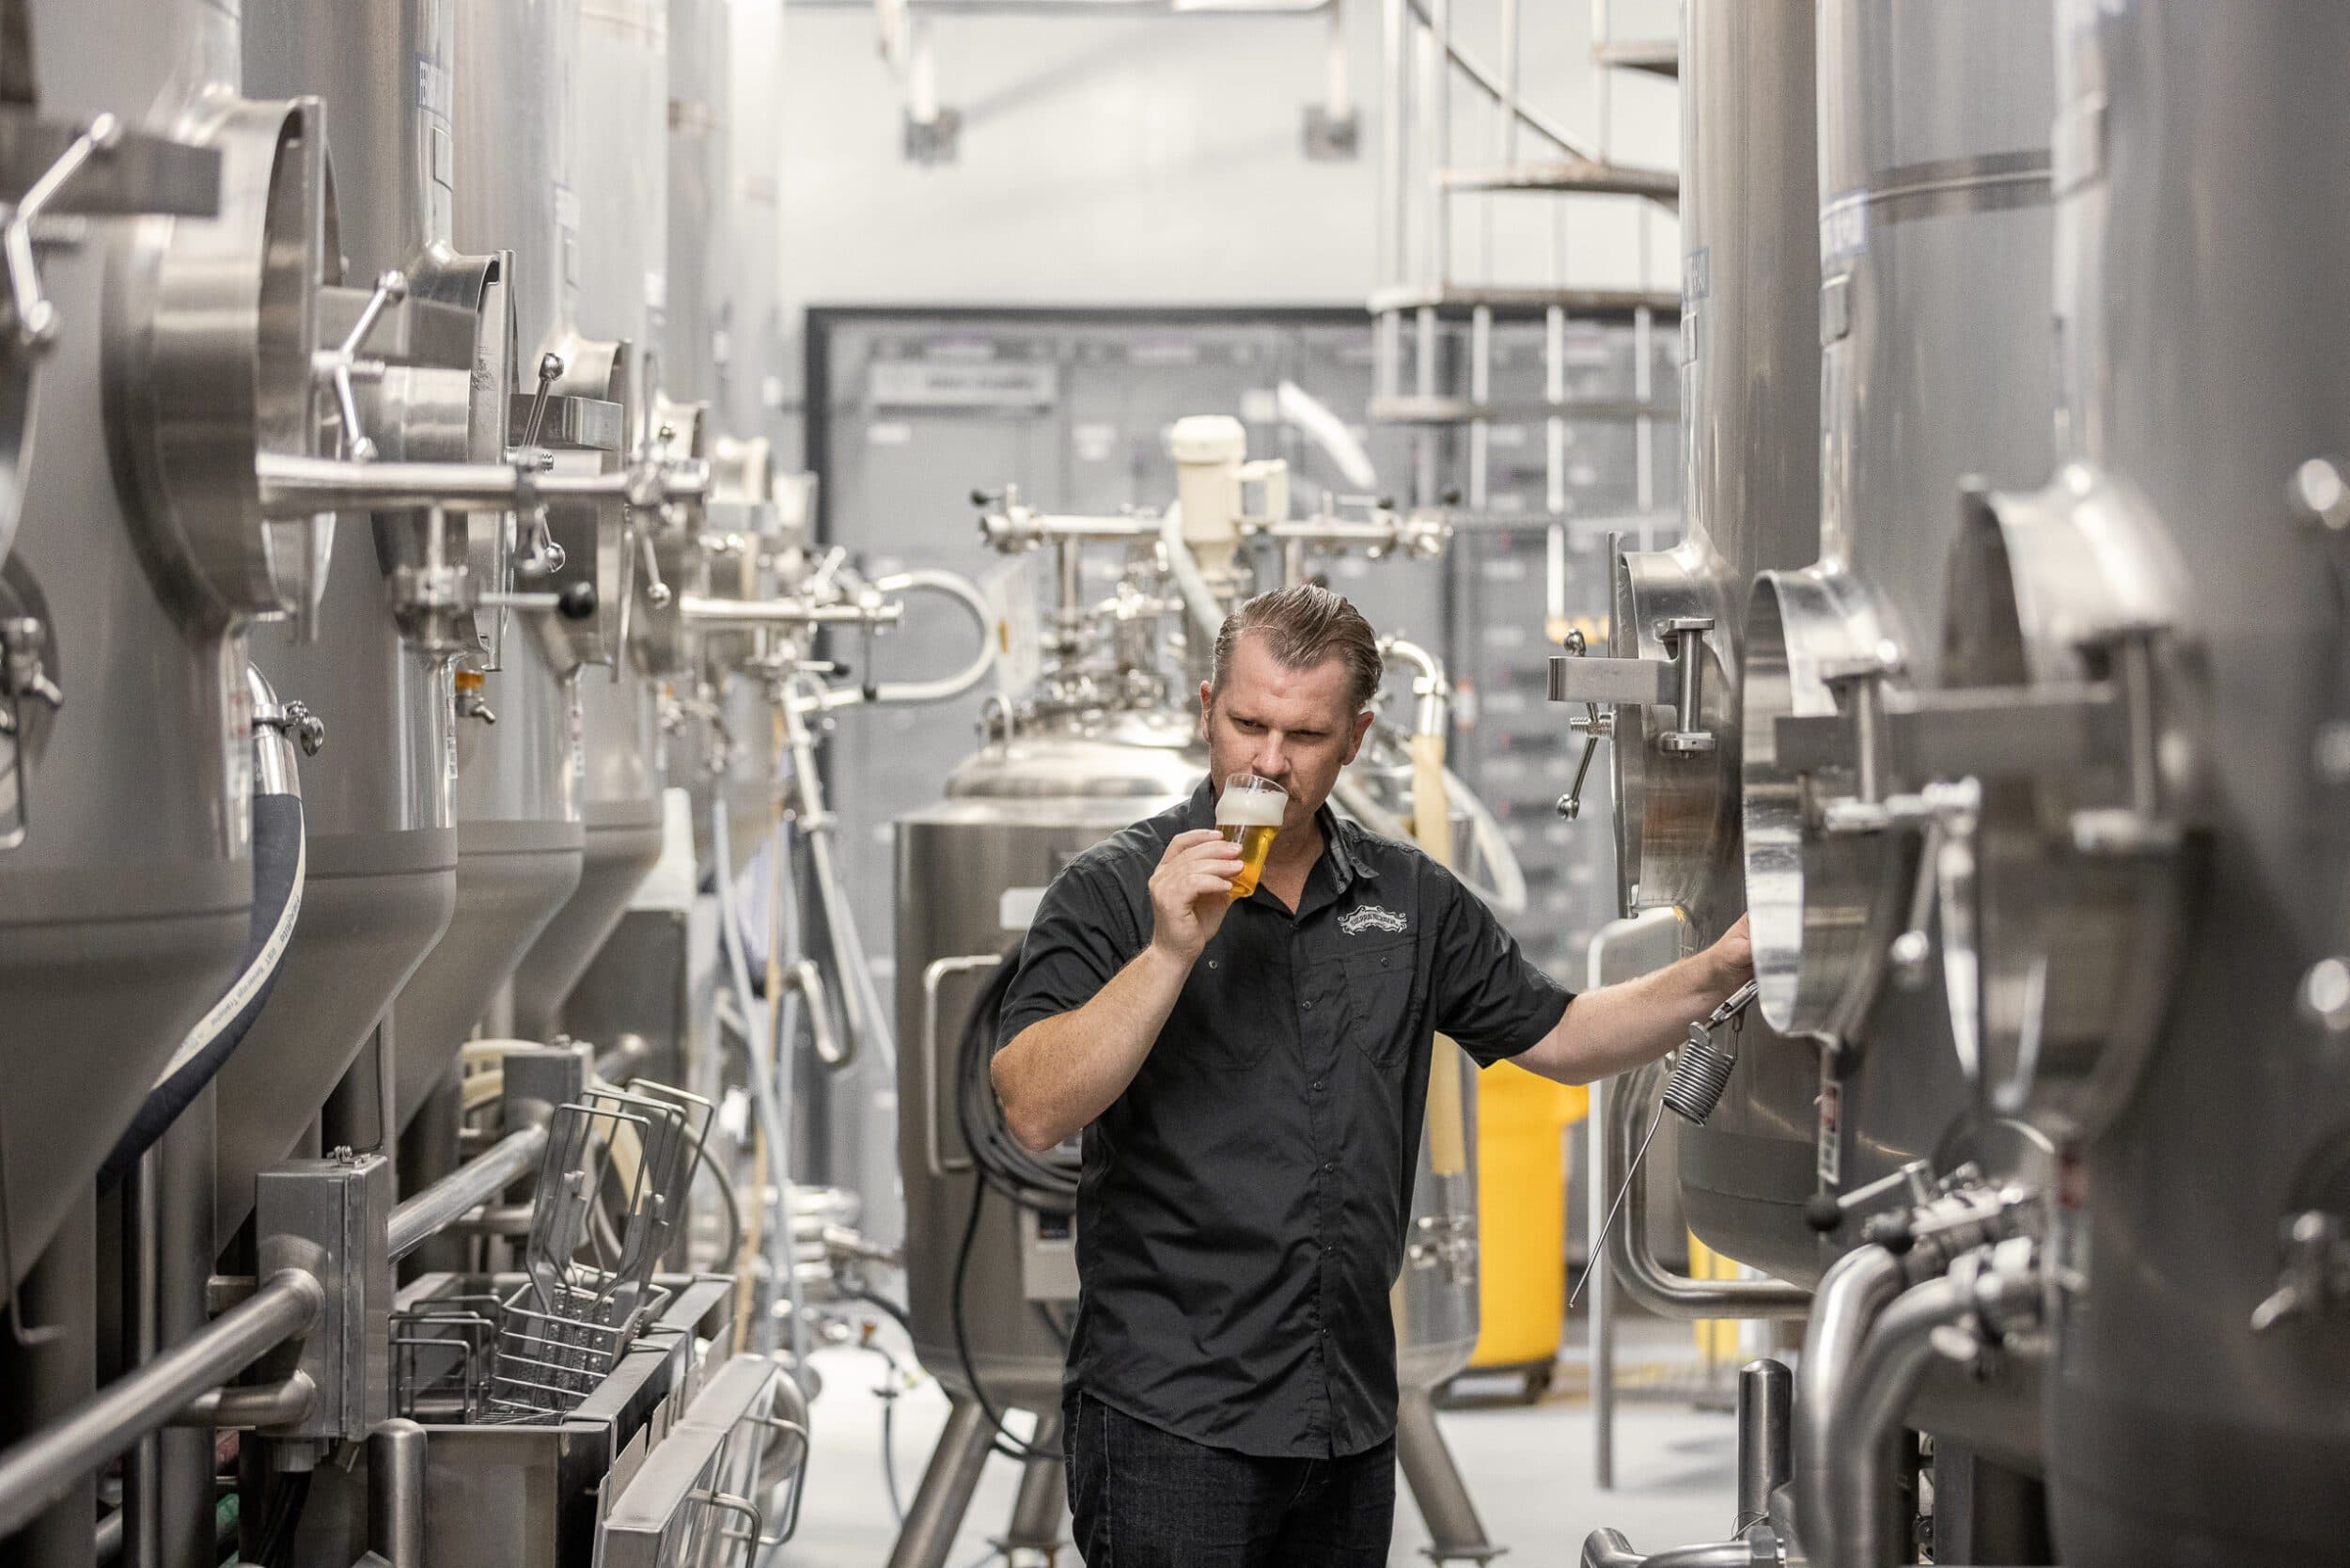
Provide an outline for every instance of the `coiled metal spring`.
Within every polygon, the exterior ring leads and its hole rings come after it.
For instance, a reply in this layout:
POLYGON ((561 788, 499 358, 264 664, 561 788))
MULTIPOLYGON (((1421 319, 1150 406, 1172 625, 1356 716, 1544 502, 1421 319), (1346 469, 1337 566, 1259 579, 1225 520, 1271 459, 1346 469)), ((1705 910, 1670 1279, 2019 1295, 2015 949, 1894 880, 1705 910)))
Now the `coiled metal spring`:
POLYGON ((1736 1056, 1715 1047, 1710 1034, 1703 1027, 1693 1027, 1688 1041, 1680 1048, 1662 1095, 1663 1104, 1690 1123, 1701 1126, 1720 1101, 1735 1065, 1736 1056))

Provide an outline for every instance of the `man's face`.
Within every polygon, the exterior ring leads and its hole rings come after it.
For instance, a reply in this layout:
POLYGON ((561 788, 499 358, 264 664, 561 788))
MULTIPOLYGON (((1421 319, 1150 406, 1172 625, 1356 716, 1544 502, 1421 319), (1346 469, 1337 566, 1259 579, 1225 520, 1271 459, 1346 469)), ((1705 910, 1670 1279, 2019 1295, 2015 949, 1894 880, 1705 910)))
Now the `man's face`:
POLYGON ((1228 775, 1247 772, 1283 786, 1290 797, 1282 826, 1292 830, 1309 820, 1326 800, 1341 769, 1355 759, 1373 715, 1354 712, 1346 665, 1335 656, 1307 669, 1291 669, 1275 659, 1260 635, 1246 634, 1234 646, 1224 689, 1219 695, 1205 682, 1200 686, 1203 729, 1210 747, 1212 786, 1219 792, 1228 775))

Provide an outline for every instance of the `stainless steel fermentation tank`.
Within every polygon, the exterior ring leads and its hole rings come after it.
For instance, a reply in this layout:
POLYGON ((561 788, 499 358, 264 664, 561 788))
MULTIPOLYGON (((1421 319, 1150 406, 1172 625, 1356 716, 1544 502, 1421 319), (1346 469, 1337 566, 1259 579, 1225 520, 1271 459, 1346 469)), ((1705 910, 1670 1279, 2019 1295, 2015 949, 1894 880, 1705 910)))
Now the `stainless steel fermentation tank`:
MULTIPOLYGON (((303 910, 269 1006, 222 1071, 214 1222, 223 1246, 252 1209, 254 1174, 288 1155, 332 1088, 448 924, 455 904, 459 841, 451 808, 453 746, 449 653, 407 635, 394 612, 394 581, 426 519, 352 511, 341 518, 314 641, 275 627, 255 633, 254 659, 284 698, 303 699, 326 723, 332 743, 306 769, 306 871, 303 910)), ((409 299, 452 308, 474 340, 450 344, 439 362, 389 371, 368 410, 368 435, 385 461, 503 462, 505 258, 459 256, 451 247, 454 8, 436 0, 401 0, 363 28, 298 0, 252 0, 245 9, 244 61, 249 84, 262 91, 315 93, 331 104, 340 243, 353 276, 370 282, 395 268, 407 279, 409 299), (494 375, 472 374, 485 358, 494 375)), ((381 1118, 370 1093, 361 1121, 381 1118)))
POLYGON ((1916 881, 1925 836, 1882 776, 1874 714, 1888 699, 1937 683, 1946 571, 1962 479, 2011 482, 2044 473, 2053 445, 2047 150, 2054 89, 2045 39, 2049 0, 1919 8, 1888 0, 1830 0, 1818 8, 1822 506, 1817 563, 1760 572, 1747 618, 1736 744, 1743 753, 1743 850, 1762 1019, 1781 1033, 1826 1036, 1824 1050, 1746 1050, 1720 1111, 1684 1142, 1684 1175, 1694 1229, 1731 1255, 1808 1280, 1825 1261, 1801 1207, 1816 1190, 1848 1190, 1921 1156, 1945 1168, 1968 1152, 1969 1099, 1934 980, 1930 920, 1919 919, 1916 881), (1778 720, 1792 713, 1831 726, 1825 756, 1782 757, 1778 720))
MULTIPOLYGON (((400 996, 392 1013, 398 1121, 404 1126, 448 1070, 461 1044, 581 880, 584 840, 580 797, 580 716, 575 687, 552 638, 542 637, 523 614, 506 613, 495 635, 497 668, 483 672, 478 691, 461 693, 456 720, 454 805, 459 848, 455 908, 446 931, 400 996)), ((518 368, 515 399, 536 395, 541 356, 566 348, 578 239, 572 176, 572 55, 578 38, 578 0, 480 0, 456 8, 456 50, 462 66, 453 88, 454 242, 469 250, 506 247, 515 256, 509 290, 518 368)), ((484 520, 509 531, 508 542, 520 549, 527 520, 484 520)), ((477 539, 476 559, 508 554, 477 539)), ((507 444, 517 445, 509 413, 507 444)))
POLYGON ((724 430, 731 437, 781 444, 791 432, 784 429, 782 371, 787 334, 782 294, 780 193, 785 95, 776 87, 784 78, 785 0, 728 0, 726 155, 728 178, 723 194, 727 228, 723 258, 729 274, 723 305, 725 332, 718 359, 719 405, 724 430))
MULTIPOLYGON (((664 386, 678 419, 690 421, 695 452, 716 460, 722 443, 755 438, 760 431, 734 423, 742 403, 740 382, 760 376, 753 362, 738 364, 731 325, 733 290, 758 268, 754 255, 737 253, 732 174, 737 155, 731 123, 736 7, 724 0, 671 0, 669 7, 667 175, 668 229, 663 366, 664 386)), ((768 836, 776 755, 773 714, 760 681, 729 668, 714 639, 691 690, 690 720, 673 749, 671 774, 694 797, 697 852, 704 866, 711 862, 710 805, 714 798, 728 802, 729 844, 740 870, 768 836)), ((742 155, 755 165, 774 149, 745 149, 742 155)), ((753 224, 748 237, 769 237, 753 224)))
MULTIPOLYGON (((956 1066, 964 1021, 997 961, 1020 943, 1037 901, 1062 867, 1094 843, 1183 799, 1203 771, 1189 726, 1149 713, 1120 716, 1098 736, 1045 735, 984 749, 951 776, 944 802, 899 820, 896 850, 897 1016, 901 1022, 899 1152, 905 1195, 908 1303, 917 1355, 948 1388, 970 1393, 954 1328, 953 1279, 958 1247, 978 1184, 956 1119, 956 1066)), ((1074 1249, 1067 1238, 1039 1240, 1034 1220, 1002 1200, 989 1201, 971 1254, 961 1315, 972 1370, 996 1406, 1058 1411, 1065 1349, 1038 1300, 1062 1305, 1075 1299, 1074 1249)))
MULTIPOLYGON (((2350 1215, 2350 1069, 2343 902, 2350 841, 2342 742, 2350 698, 2342 624, 2350 588, 2342 458, 2350 416, 2350 304, 2340 259, 2350 244, 2350 125, 2329 87, 2350 65, 2350 15, 2337 7, 2065 2, 2059 7, 2057 288, 2069 463, 2044 492, 1998 494, 1969 508, 1950 615, 1946 681, 2059 696, 2067 682, 2107 681, 2130 698, 2132 748, 2123 765, 2055 769, 1983 788, 1972 881, 1945 887, 1944 921, 1975 919, 1980 983, 1950 990, 1990 1108, 2027 1114, 2078 1150, 2050 1246, 2059 1286, 2046 1466, 2060 1558, 2087 1568, 2150 1560, 2251 1562, 2339 1560, 2350 1536, 2350 1364, 2340 1231, 2350 1215)), ((2044 724, 2018 715, 2001 737, 2020 756, 2044 724)))
MULTIPOLYGON (((579 323, 618 347, 607 390, 628 412, 621 447, 632 453, 654 435, 655 398, 662 389, 669 216, 666 159, 648 154, 667 136, 667 8, 658 0, 580 0, 572 87, 580 239, 573 253, 579 323)), ((527 1038, 547 1038, 563 1026, 562 1004, 602 949, 660 852, 664 756, 659 687, 663 661, 650 651, 634 613, 628 645, 612 648, 610 666, 583 669, 577 678, 584 755, 581 798, 585 845, 580 886, 542 933, 515 975, 515 1027, 527 1038)), ((634 591, 638 562, 624 563, 623 591, 634 591)))
MULTIPOLYGON (((1820 495, 1817 171, 1813 6, 1797 0, 1693 0, 1684 7, 1682 378, 1688 531, 1673 550, 1622 555, 1616 564, 1608 668, 1634 681, 1615 687, 1610 746, 1622 912, 1677 908, 1684 953, 1714 941, 1746 910, 1740 813, 1740 685, 1746 594, 1757 572, 1800 566, 1818 553, 1820 495)), ((1810 1117, 1788 1115, 1812 1092, 1813 1051, 1748 1021, 1732 1103, 1707 1127, 1679 1127, 1683 1190, 1693 1226, 1714 1246, 1785 1275, 1812 1273, 1812 1240, 1773 1205, 1800 1201, 1810 1188, 1810 1117)), ((1554 697, 1602 695, 1601 667, 1555 659, 1554 697)))
POLYGON ((248 731, 242 627, 250 615, 310 609, 314 529, 303 520, 264 526, 253 470, 258 452, 316 453, 308 299, 327 261, 317 105, 239 100, 235 12, 192 3, 33 5, 28 21, 42 48, 35 72, 44 114, 84 125, 99 115, 217 152, 186 170, 197 189, 140 193, 137 171, 95 174, 84 196, 94 218, 77 244, 39 252, 57 332, 33 385, 39 436, 24 471, 22 514, 0 582, 19 640, 9 704, 22 732, 0 749, 0 1066, 6 1069, 8 1261, 0 1272, 21 1278, 78 1201, 181 1036, 213 1002, 239 962, 250 902, 248 731), (55 688, 55 707, 20 672, 29 655, 55 688))

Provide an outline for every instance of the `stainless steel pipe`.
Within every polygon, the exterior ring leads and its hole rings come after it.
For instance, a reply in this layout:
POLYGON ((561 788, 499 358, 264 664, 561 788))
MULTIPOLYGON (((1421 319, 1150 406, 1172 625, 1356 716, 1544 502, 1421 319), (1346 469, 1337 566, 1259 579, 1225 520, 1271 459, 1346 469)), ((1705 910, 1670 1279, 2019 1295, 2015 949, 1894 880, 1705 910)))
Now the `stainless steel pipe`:
POLYGON ((388 1255, 395 1262, 478 1206, 495 1199, 510 1184, 535 1168, 545 1149, 548 1129, 541 1123, 512 1132, 481 1154, 396 1206, 387 1231, 388 1255))
POLYGON ((1616 1530, 1602 1529, 1586 1539, 1581 1559, 1582 1568, 1753 1568, 1754 1549, 1744 1540, 1725 1541, 1673 1548, 1653 1554, 1642 1554, 1633 1549, 1625 1537, 1616 1530))
MULTIPOLYGON (((1811 1309, 1813 1296, 1810 1290, 1777 1279, 1699 1280, 1671 1273, 1657 1260, 1649 1244, 1647 1219, 1646 1167, 1625 1191, 1621 1219, 1607 1236, 1605 1257, 1630 1297, 1653 1313, 1674 1319, 1801 1317, 1811 1309)), ((1602 1140, 1606 1188, 1610 1191, 1624 1189, 1641 1113, 1656 1105, 1658 1083, 1667 1069, 1658 1061, 1625 1075, 1609 1088, 1607 1113, 1597 1132, 1602 1140)))
POLYGON ((0 1454, 0 1538, 21 1529, 88 1474, 115 1459, 203 1394, 227 1382, 279 1345, 306 1335, 324 1309, 324 1288, 309 1274, 289 1269, 274 1276, 251 1297, 214 1320, 206 1329, 102 1389, 94 1399, 0 1454))
POLYGON ((1957 1279, 1942 1276, 1909 1289, 1886 1309, 1862 1342, 1828 1419, 1825 1444, 1831 1459, 1827 1485, 1836 1521, 1830 1552, 1812 1551, 1810 1560, 1826 1568, 1879 1568, 1892 1560, 1880 1529, 1887 1450, 1898 1433, 1922 1376, 1936 1355, 1932 1337, 1936 1329, 1963 1321, 1974 1309, 1970 1291, 1957 1279))
POLYGON ((282 1381, 270 1385, 225 1387, 199 1396, 171 1419, 169 1425, 176 1427, 227 1428, 259 1428, 297 1421, 307 1414, 316 1396, 316 1385, 308 1374, 298 1371, 282 1381))
POLYGON ((1794 1442, 1795 1533, 1810 1560, 1833 1560, 1836 1522, 1830 1504, 1830 1477, 1837 1456, 1831 1418, 1850 1370, 1872 1324, 1901 1289, 1900 1262, 1882 1247, 1865 1246, 1845 1254, 1822 1278, 1806 1331, 1794 1414, 1794 1442))
POLYGON ((1792 1473, 1792 1435, 1793 1374, 1783 1362, 1764 1357, 1747 1365, 1740 1372, 1736 1408, 1738 1439, 1737 1515, 1732 1533, 1740 1535, 1770 1516, 1773 1494, 1789 1481, 1792 1473))

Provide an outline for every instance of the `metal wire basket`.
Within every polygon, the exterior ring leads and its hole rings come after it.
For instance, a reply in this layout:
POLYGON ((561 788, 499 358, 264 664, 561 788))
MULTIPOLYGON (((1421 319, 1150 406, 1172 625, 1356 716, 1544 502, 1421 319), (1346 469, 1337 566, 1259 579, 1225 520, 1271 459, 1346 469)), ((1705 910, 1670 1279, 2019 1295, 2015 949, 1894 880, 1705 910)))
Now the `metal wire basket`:
POLYGON ((429 1422, 476 1422, 489 1415, 494 1362, 505 1304, 496 1294, 484 1293, 438 1297, 392 1314, 390 1324, 394 1410, 400 1417, 429 1422))
POLYGON ((560 1416, 577 1406, 616 1368, 628 1347, 666 1301, 666 1294, 651 1282, 654 1269, 684 1218, 687 1192, 713 1116, 709 1101, 661 1086, 641 1084, 634 1093, 599 1089, 557 1108, 550 1124, 525 1258, 528 1283, 500 1304, 494 1368, 483 1419, 506 1421, 560 1416))
POLYGON ((667 1292, 651 1286, 624 1305, 614 1295, 565 1289, 549 1301, 541 1298, 535 1284, 524 1286, 503 1304, 494 1375, 488 1389, 484 1420, 508 1421, 564 1415, 575 1408, 609 1375, 648 1322, 667 1303, 667 1292))

